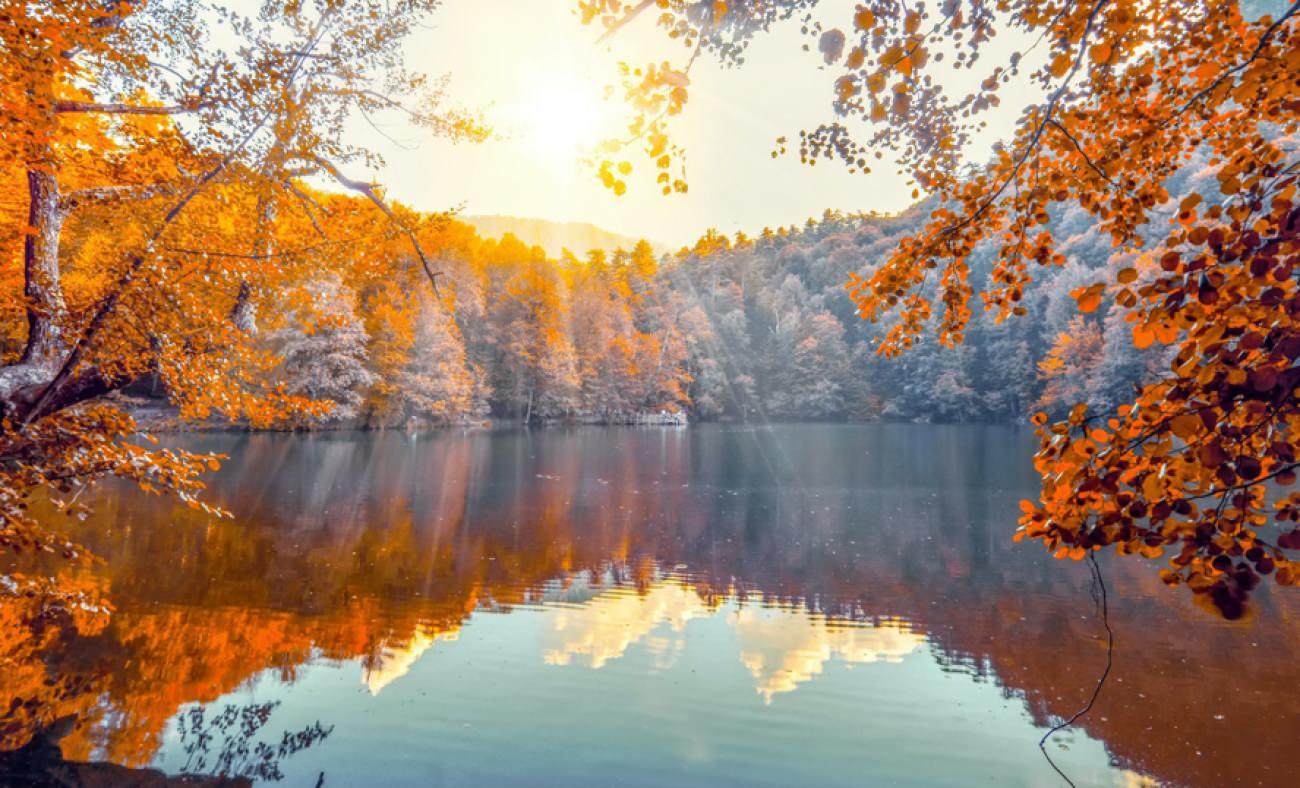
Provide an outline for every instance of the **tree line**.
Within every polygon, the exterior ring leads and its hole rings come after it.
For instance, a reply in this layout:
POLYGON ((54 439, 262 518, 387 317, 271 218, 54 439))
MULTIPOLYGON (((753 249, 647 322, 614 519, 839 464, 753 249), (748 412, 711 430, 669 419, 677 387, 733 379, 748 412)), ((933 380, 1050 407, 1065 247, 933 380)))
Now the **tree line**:
MULTIPOLYGON (((621 422, 648 413, 685 413, 698 420, 867 420, 1023 422, 1038 411, 1060 412, 1079 401, 1112 411, 1169 359, 1164 347, 1136 348, 1123 306, 1080 315, 1071 292, 1100 273, 1153 263, 1136 252, 1115 252, 1084 216, 1064 210, 1048 224, 1065 238, 1064 261, 1021 304, 1033 319, 1000 322, 992 310, 973 317, 963 344, 947 348, 923 333, 907 354, 891 358, 875 352, 891 325, 861 321, 844 285, 846 271, 867 277, 900 239, 915 230, 929 206, 919 205, 895 217, 829 211, 800 225, 726 236, 709 230, 692 245, 658 259, 645 240, 626 250, 563 253, 557 260, 509 235, 487 240, 451 217, 424 217, 423 246, 437 256, 446 276, 437 292, 401 275, 417 268, 401 248, 336 250, 336 258, 357 258, 287 286, 282 309, 263 309, 260 343, 275 362, 263 368, 267 386, 323 405, 266 422, 267 427, 432 426, 494 420, 530 423, 554 421, 621 422)), ((991 251, 974 255, 973 278, 991 277, 991 251)), ((1207 177, 1203 161, 1178 174, 1177 179, 1207 177)))

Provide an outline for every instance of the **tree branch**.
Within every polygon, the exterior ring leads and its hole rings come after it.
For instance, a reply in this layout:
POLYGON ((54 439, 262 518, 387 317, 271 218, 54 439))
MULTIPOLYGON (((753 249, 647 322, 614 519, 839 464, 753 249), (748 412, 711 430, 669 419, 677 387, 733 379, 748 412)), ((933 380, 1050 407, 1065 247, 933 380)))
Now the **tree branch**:
POLYGON ((403 231, 420 260, 423 269, 433 288, 435 296, 441 301, 440 293, 437 283, 437 277, 443 276, 444 272, 433 270, 429 259, 422 247, 414 230, 385 202, 376 189, 374 184, 355 180, 346 176, 331 162, 321 157, 312 155, 311 159, 329 174, 341 185, 349 189, 360 193, 366 197, 403 231))
POLYGON ((98 367, 90 367, 67 377, 53 394, 48 397, 46 386, 39 384, 15 391, 10 399, 12 403, 39 415, 57 412, 75 404, 98 398, 129 385, 137 377, 118 374, 108 374, 98 367))
POLYGON ((296 197, 300 205, 319 236, 328 241, 328 237, 318 220, 315 211, 318 210, 322 213, 328 213, 309 194, 305 192, 289 177, 282 181, 282 187, 296 197))
POLYGON ((1103 171, 1099 167, 1088 155, 1083 149, 1078 140, 1058 121, 1053 118, 1049 118, 1048 123, 1059 131, 1065 136, 1084 160, 1087 165, 1100 177, 1113 187, 1116 185, 1110 177, 1103 171))
POLYGON ((63 196, 60 201, 60 209, 67 210, 75 208, 86 202, 99 202, 123 200, 146 200, 154 197, 173 193, 178 190, 178 184, 173 181, 147 184, 93 187, 77 190, 63 196))
POLYGON ((620 30, 650 6, 654 5, 655 0, 642 0, 637 5, 629 10, 623 17, 611 24, 601 36, 597 40, 596 44, 602 44, 613 36, 620 30))
POLYGON ((141 115, 166 115, 183 114, 196 111, 208 105, 201 103, 183 105, 157 106, 136 105, 121 103, 109 103, 70 101, 57 101, 54 105, 54 111, 58 113, 91 113, 141 115))
POLYGON ((1075 784, 1053 760, 1046 750, 1046 742, 1057 732, 1071 726, 1092 709, 1113 667, 1115 636, 1110 624, 1106 586, 1093 552, 1089 550, 1088 558, 1095 588, 1099 589, 1099 594, 1094 596, 1097 603, 1098 613, 1106 632, 1107 642, 1105 666, 1096 683, 1087 703, 1070 717, 1056 724, 1043 735, 1039 742, 1039 748, 1051 767, 1073 788, 1075 784))
POLYGON ((1173 116, 1181 115, 1206 96, 1215 90, 1227 79, 1243 70, 1258 58, 1268 44, 1274 33, 1293 15, 1300 9, 1300 0, 1297 0, 1263 33, 1256 47, 1246 60, 1226 70, 1209 85, 1195 94, 1173 113, 1173 116))
POLYGON ((1024 165, 1036 150, 1047 127, 1052 121, 1058 104, 1063 97, 1073 79, 1081 67, 1088 49, 1088 41, 1091 35, 1096 18, 1101 10, 1110 0, 1097 0, 1090 11, 1080 40, 1074 62, 1062 82, 1049 98, 1040 121, 1028 138, 1023 152, 1016 160, 1009 174, 982 203, 975 211, 956 224, 950 226, 943 231, 942 237, 947 238, 963 229, 977 220, 999 199, 1007 187, 1019 174, 1024 165))

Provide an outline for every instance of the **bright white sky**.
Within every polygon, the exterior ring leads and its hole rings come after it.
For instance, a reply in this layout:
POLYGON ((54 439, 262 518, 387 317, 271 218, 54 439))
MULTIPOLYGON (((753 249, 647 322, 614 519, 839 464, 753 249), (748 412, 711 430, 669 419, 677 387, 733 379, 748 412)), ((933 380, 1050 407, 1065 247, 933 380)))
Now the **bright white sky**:
MULTIPOLYGON (((795 21, 754 41, 743 68, 726 70, 705 56, 693 67, 689 104, 675 123, 675 140, 686 147, 690 193, 665 197, 657 189, 645 158, 637 154, 628 193, 618 198, 601 186, 593 171, 578 164, 580 149, 617 130, 626 117, 617 105, 603 100, 604 88, 617 79, 617 61, 683 63, 684 48, 655 29, 649 11, 603 46, 596 43, 602 28, 581 26, 573 0, 450 0, 408 43, 408 65, 431 74, 451 74, 450 97, 459 104, 483 109, 489 122, 506 137, 477 145, 453 145, 403 123, 396 115, 380 126, 392 141, 360 121, 351 131, 361 143, 383 154, 388 166, 373 175, 396 199, 423 210, 439 210, 462 204, 467 214, 503 214, 563 221, 587 221, 616 232, 675 246, 691 242, 710 226, 728 233, 799 223, 828 209, 898 211, 911 204, 910 189, 885 161, 865 176, 826 162, 811 168, 799 163, 796 151, 772 160, 773 140, 784 134, 797 143, 798 130, 830 119, 832 73, 821 69, 820 55, 800 48, 808 41, 795 21)), ((820 15, 831 26, 843 26, 852 19, 853 0, 826 0, 820 15)))

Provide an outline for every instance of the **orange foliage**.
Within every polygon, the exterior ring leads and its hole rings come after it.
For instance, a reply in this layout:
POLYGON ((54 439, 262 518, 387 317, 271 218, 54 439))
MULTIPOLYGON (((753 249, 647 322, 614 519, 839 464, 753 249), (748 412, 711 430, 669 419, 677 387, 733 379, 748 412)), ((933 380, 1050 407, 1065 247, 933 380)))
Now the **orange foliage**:
MULTIPOLYGON (((848 288, 863 318, 893 320, 880 352, 900 354, 936 319, 943 344, 960 343, 971 315, 970 258, 977 248, 992 248, 997 259, 981 304, 1002 318, 1020 314, 1032 266, 1061 265, 1056 238, 1040 229, 1063 203, 1077 205, 1123 250, 1154 249, 1159 273, 1140 284, 1133 269, 1075 292, 1081 312, 1094 311, 1108 295, 1127 310, 1138 348, 1159 342, 1178 349, 1170 367, 1113 416, 1075 409, 1067 421, 1043 426, 1036 463, 1044 478, 1041 501, 1026 503, 1020 535, 1042 540, 1057 556, 1077 559, 1105 546, 1154 557, 1171 548, 1167 582, 1185 583, 1233 617, 1262 574, 1285 586, 1300 583, 1300 494, 1277 491, 1295 482, 1300 442, 1300 300, 1295 271, 1300 245, 1297 153, 1291 141, 1300 127, 1300 3, 1287 3, 1276 18, 1245 19, 1241 3, 1033 0, 952 3, 917 9, 893 0, 860 3, 846 34, 805 21, 828 64, 844 66, 834 85, 835 112, 876 125, 870 140, 859 143, 842 123, 827 123, 801 137, 803 159, 833 158, 862 171, 868 148, 891 152, 915 186, 934 197, 929 222, 867 276, 852 276, 848 288), (1023 69, 1046 98, 1024 110, 1015 132, 973 176, 962 164, 962 152, 1006 86, 1023 69), (1047 45, 1036 67, 1021 52, 986 67, 977 59, 1001 28, 1018 31, 1047 45), (1165 183, 1195 155, 1207 156, 1216 171, 1211 187, 1170 195, 1165 183), (971 94, 950 97, 942 83, 979 65, 986 77, 971 94), (1179 212, 1165 230, 1147 227, 1157 206, 1179 200, 1179 212)), ((657 21, 672 36, 734 63, 753 34, 815 5, 815 0, 733 2, 721 16, 685 0, 667 0, 657 21)), ((646 72, 644 126, 658 133, 680 106, 665 103, 661 70, 646 72)), ((649 5, 598 0, 578 4, 587 20, 601 19, 611 33, 649 5)))
POLYGON ((280 360, 257 341, 259 309, 324 271, 374 280, 377 260, 392 260, 395 238, 411 245, 401 269, 416 269, 436 286, 437 276, 418 236, 442 217, 420 218, 387 203, 376 186, 349 178, 343 168, 374 156, 343 138, 342 117, 396 110, 432 132, 455 140, 480 140, 487 133, 471 116, 439 108, 443 85, 405 71, 400 42, 438 3, 267 3, 256 20, 186 2, 133 3, 97 0, 43 3, 0 0, 0 270, 0 548, 75 551, 25 514, 30 492, 44 487, 79 514, 78 496, 85 485, 109 474, 133 479, 148 491, 172 491, 197 508, 198 473, 216 465, 218 457, 154 449, 132 436, 135 422, 111 403, 110 395, 146 374, 163 383, 184 419, 224 418, 257 427, 320 416, 332 405, 289 393, 268 374, 280 360), (319 195, 301 181, 316 174, 360 196, 349 200, 319 195), (359 262, 353 271, 336 258, 343 247, 359 262), (209 40, 229 36, 239 45, 212 49, 209 40), (330 218, 332 237, 320 222, 330 218))

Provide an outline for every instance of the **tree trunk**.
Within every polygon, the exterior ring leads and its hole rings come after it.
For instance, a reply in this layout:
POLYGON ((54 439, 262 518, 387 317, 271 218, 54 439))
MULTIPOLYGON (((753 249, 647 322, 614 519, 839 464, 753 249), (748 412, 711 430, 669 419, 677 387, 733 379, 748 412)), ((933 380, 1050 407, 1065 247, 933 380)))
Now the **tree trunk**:
MULTIPOLYGON (((251 254, 265 260, 273 253, 274 247, 272 228, 276 213, 274 198, 262 193, 257 200, 257 214, 251 254)), ((250 336, 255 336, 258 332, 257 317, 257 306, 253 299, 253 290, 248 280, 244 279, 240 283, 236 301, 230 313, 231 322, 241 331, 250 336)))
POLYGON ((59 193, 57 179, 53 174, 31 169, 27 174, 29 193, 28 233, 24 243, 24 267, 29 331, 23 361, 37 363, 49 363, 66 350, 62 334, 66 311, 60 280, 59 259, 59 243, 64 214, 59 205, 59 193))
POLYGON ((230 316, 231 322, 242 332, 251 336, 257 334, 257 308, 252 298, 252 290, 248 282, 245 280, 240 282, 238 294, 230 316))
POLYGON ((24 269, 28 324, 28 335, 23 355, 18 362, 0 368, 0 418, 21 419, 44 387, 52 380, 68 351, 63 333, 66 317, 66 309, 61 286, 59 264, 59 241, 64 215, 59 203, 59 192, 56 175, 37 169, 28 170, 29 206, 28 227, 24 245, 24 269))

